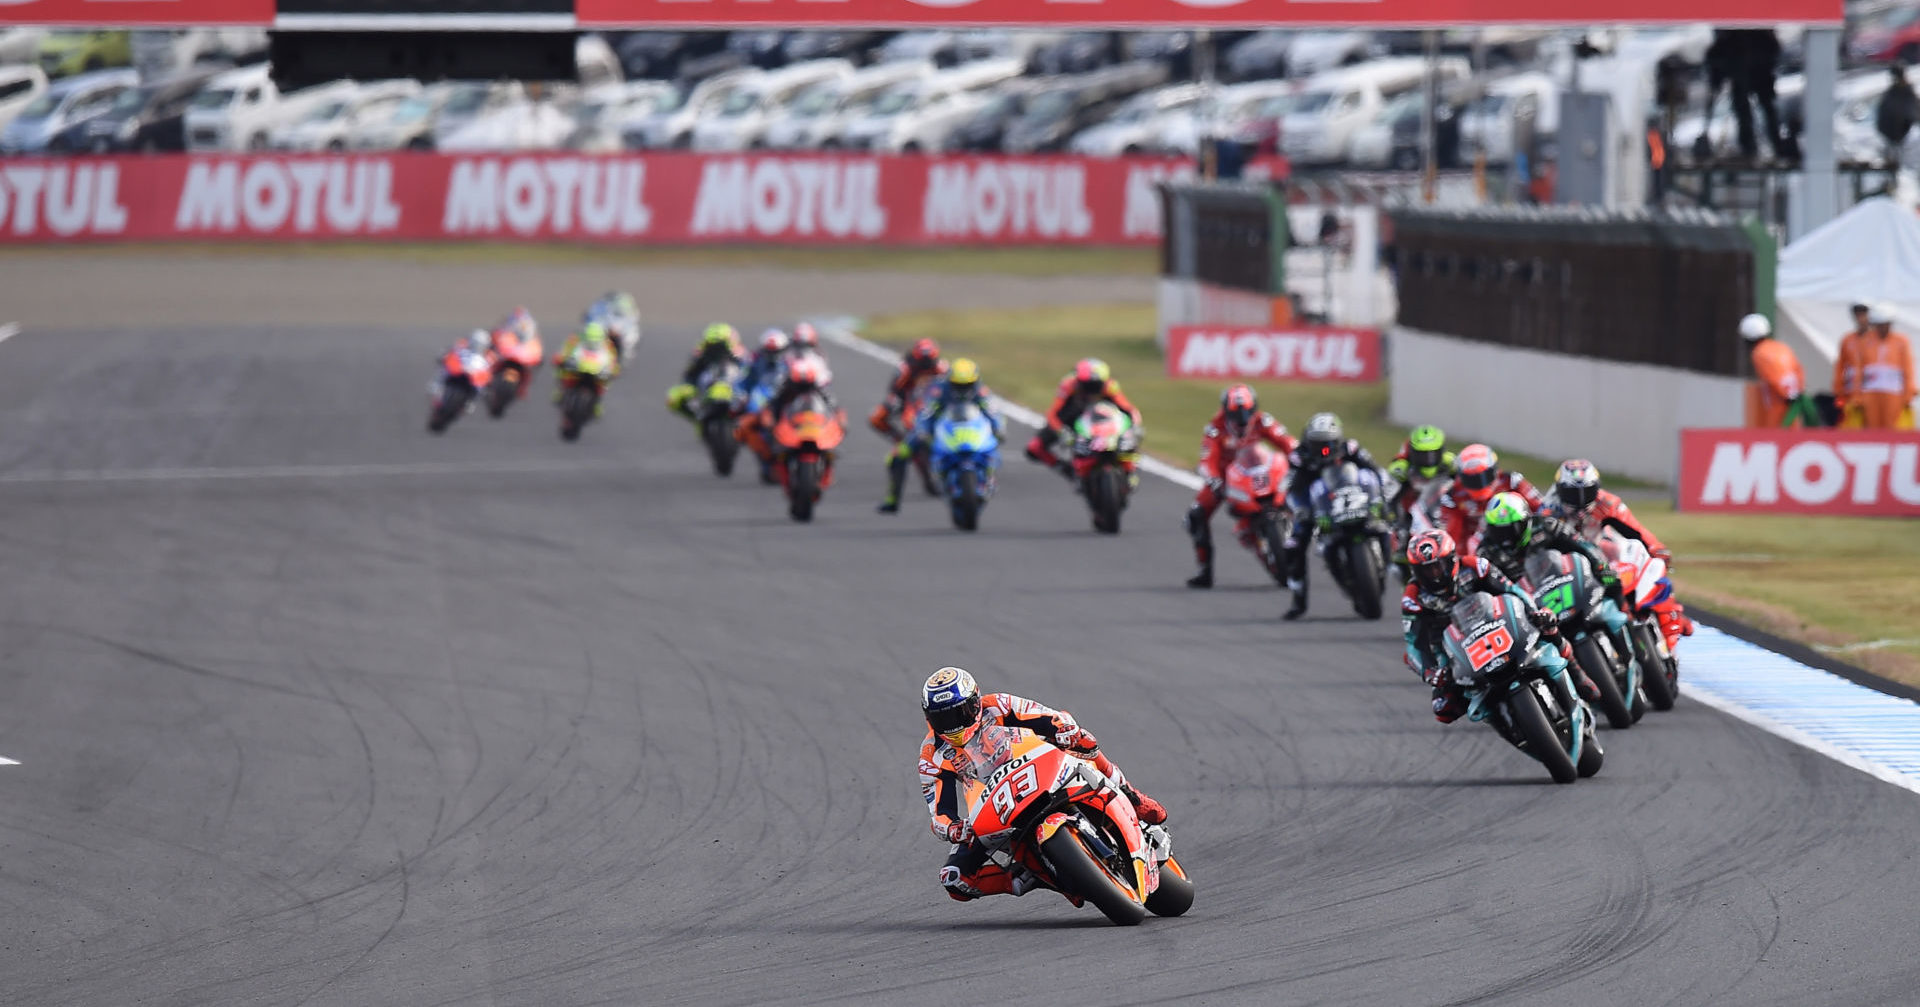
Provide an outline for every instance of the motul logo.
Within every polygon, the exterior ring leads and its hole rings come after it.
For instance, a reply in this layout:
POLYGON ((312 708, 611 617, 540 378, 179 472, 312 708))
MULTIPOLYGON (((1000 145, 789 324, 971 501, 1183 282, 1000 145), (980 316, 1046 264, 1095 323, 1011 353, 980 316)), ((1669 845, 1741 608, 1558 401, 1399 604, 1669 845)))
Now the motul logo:
POLYGON ((1375 380, 1379 374, 1378 333, 1370 330, 1321 329, 1311 328, 1280 331, 1260 330, 1215 330, 1202 327, 1178 326, 1169 329, 1166 350, 1170 376, 1283 380, 1358 381, 1375 380))
POLYGON ((1194 173, 1192 166, 1149 165, 1131 168, 1128 172, 1124 200, 1123 234, 1128 237, 1159 237, 1162 229, 1162 207, 1158 186, 1168 180, 1191 177, 1194 173))
POLYGON ((877 237, 887 230, 887 213, 880 203, 880 169, 877 161, 759 158, 714 160, 703 164, 690 231, 695 236, 757 235, 766 237, 815 235, 877 237))
POLYGON ((1784 448, 1779 443, 1722 443, 1715 445, 1698 502, 1710 506, 1771 505, 1786 501, 1815 507, 1840 501, 1871 506, 1887 498, 1907 506, 1920 507, 1920 443, 1804 441, 1784 448))
POLYGON ((653 214, 645 200, 646 164, 637 159, 571 158, 521 158, 515 159, 461 160, 453 166, 443 206, 443 231, 448 234, 492 234, 504 228, 521 235, 639 235, 649 232, 653 214))
POLYGON ((929 238, 1003 237, 1084 238, 1093 230, 1093 216, 1086 204, 1086 175, 1084 165, 1076 163, 1033 163, 983 161, 936 164, 930 169, 923 206, 923 227, 929 238))
POLYGON ((119 194, 119 166, 112 164, 69 166, 17 164, 0 169, 0 220, 13 235, 25 237, 46 236, 59 237, 120 234, 126 228, 128 216, 119 194))
POLYGON ((227 233, 242 229, 263 234, 278 233, 290 225, 295 232, 337 234, 372 233, 395 230, 400 221, 400 206, 394 201, 392 164, 385 159, 318 158, 298 160, 196 161, 189 169, 173 219, 178 232, 209 231, 227 233))

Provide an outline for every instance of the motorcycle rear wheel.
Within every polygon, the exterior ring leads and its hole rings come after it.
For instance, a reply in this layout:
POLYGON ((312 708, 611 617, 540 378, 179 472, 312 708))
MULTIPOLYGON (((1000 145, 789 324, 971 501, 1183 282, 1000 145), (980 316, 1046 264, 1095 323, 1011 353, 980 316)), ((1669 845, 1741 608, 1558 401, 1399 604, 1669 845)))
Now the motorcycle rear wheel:
POLYGON ((965 531, 977 531, 981 500, 978 491, 978 473, 969 469, 964 469, 955 474, 955 487, 951 507, 953 523, 959 529, 965 531))
POLYGON ((1529 752, 1544 765, 1555 783, 1565 784, 1574 782, 1578 777, 1578 770, 1531 688, 1524 685, 1506 694, 1505 701, 1510 721, 1518 733, 1528 742, 1529 752))
POLYGON ((1677 698, 1674 680, 1668 677, 1668 669, 1654 636, 1657 630, 1637 620, 1630 628, 1630 635, 1642 669, 1645 690, 1654 709, 1661 711, 1672 710, 1677 698))
POLYGON ((1371 546, 1368 541, 1355 539, 1347 544, 1349 585, 1355 610, 1364 620, 1379 620, 1383 614, 1383 586, 1371 554, 1371 546))
POLYGON ((1579 666, 1595 684, 1600 694, 1598 704, 1606 717, 1609 727, 1615 730, 1625 730, 1634 724, 1633 714, 1621 690, 1612 661, 1608 659, 1595 638, 1589 637, 1574 645, 1575 658, 1579 666))
POLYGON ((1149 912, 1162 917, 1175 917, 1183 915, 1191 908, 1195 892, 1194 886, 1176 859, 1170 858, 1160 866, 1160 881, 1158 887, 1147 898, 1144 904, 1149 912))
POLYGON ((723 478, 731 475, 740 444, 734 435, 730 419, 724 415, 710 416, 704 421, 703 438, 707 444, 715 473, 723 478))
POLYGON ((1143 921, 1149 910, 1132 895, 1131 882, 1118 881, 1090 852, 1076 830, 1070 826, 1061 828, 1041 845, 1042 851, 1062 888, 1091 902, 1113 923, 1120 926, 1135 926, 1143 921))

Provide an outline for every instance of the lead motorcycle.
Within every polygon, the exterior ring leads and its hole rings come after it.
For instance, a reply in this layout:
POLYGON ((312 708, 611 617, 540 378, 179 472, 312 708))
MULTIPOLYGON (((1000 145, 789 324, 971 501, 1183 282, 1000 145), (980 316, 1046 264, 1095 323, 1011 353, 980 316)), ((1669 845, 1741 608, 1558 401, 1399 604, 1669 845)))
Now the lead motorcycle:
POLYGON ((1095 530, 1108 535, 1120 531, 1120 517, 1128 504, 1130 494, 1137 481, 1136 469, 1141 435, 1126 412, 1110 402, 1101 401, 1087 410, 1076 420, 1073 430, 1073 463, 1074 474, 1090 509, 1095 530))
POLYGON ((832 483, 836 452, 844 437, 845 416, 830 408, 824 393, 813 391, 798 395, 774 424, 770 439, 775 472, 788 497, 790 518, 800 522, 811 522, 815 506, 832 483))
POLYGON ((1565 667, 1554 672, 1547 662, 1554 649, 1509 599, 1475 591, 1453 605, 1445 638, 1449 674, 1469 698, 1469 719, 1488 723, 1508 742, 1545 766, 1554 782, 1563 784, 1598 773, 1605 755, 1594 735, 1592 715, 1577 695, 1565 667))
POLYGON ((1191 907, 1195 888, 1173 854, 1171 836, 1163 826, 1143 826, 1126 796, 1089 762, 1062 751, 1029 730, 987 724, 976 731, 956 760, 968 803, 972 832, 1003 868, 1017 862, 1049 888, 1093 904, 1116 926, 1137 926, 1149 913, 1165 917, 1181 916, 1191 907))
POLYGON ((1320 540, 1318 548, 1334 580, 1349 597, 1356 613, 1366 620, 1377 620, 1383 616, 1386 575, 1391 559, 1391 530, 1386 519, 1384 496, 1378 474, 1349 461, 1322 474, 1311 487, 1310 494, 1320 540))

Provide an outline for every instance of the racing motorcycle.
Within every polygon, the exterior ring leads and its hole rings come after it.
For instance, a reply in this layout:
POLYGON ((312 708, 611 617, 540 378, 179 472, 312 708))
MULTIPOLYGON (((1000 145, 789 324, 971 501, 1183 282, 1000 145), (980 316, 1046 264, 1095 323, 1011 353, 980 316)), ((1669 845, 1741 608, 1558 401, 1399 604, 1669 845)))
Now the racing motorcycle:
POLYGON ((930 442, 931 463, 948 498, 953 525, 964 532, 977 530, 980 513, 996 488, 996 471, 999 465, 999 444, 992 422, 978 402, 963 401, 943 410, 934 422, 930 442))
POLYGON ((583 427, 595 417, 606 383, 610 379, 613 366, 612 354, 609 350, 582 347, 575 351, 562 372, 566 385, 559 402, 561 421, 559 431, 562 439, 569 442, 578 440, 583 427))
POLYGON ((1242 446, 1227 468, 1225 475, 1225 504, 1234 523, 1234 533, 1240 543, 1253 552, 1276 583, 1284 587, 1287 582, 1284 543, 1290 521, 1283 488, 1288 469, 1287 457, 1261 440, 1242 446))
POLYGON ((502 417, 512 402, 525 396, 528 384, 541 363, 544 353, 542 344, 537 336, 523 339, 511 329, 505 329, 495 334, 493 340, 496 359, 491 382, 487 386, 486 406, 490 417, 497 419, 502 417))
POLYGON ((798 395, 774 424, 772 436, 776 476, 788 496, 790 516, 796 521, 809 522, 825 488, 832 484, 835 452, 844 438, 845 420, 843 415, 829 408, 823 393, 815 391, 798 395))
POLYGON ((1165 917, 1182 916, 1191 906, 1195 890, 1184 869, 1173 856, 1171 836, 1163 826, 1142 826, 1128 798, 1090 763, 1058 749, 1032 731, 987 724, 963 747, 961 780, 966 791, 972 831, 1004 868, 1017 863, 1056 891, 1094 904, 1116 926, 1137 926, 1150 913, 1165 917))
POLYGON ((779 368, 766 368, 771 373, 764 373, 755 384, 739 386, 736 390, 735 401, 742 404, 737 411, 734 433, 737 441, 749 445, 760 462, 760 480, 762 484, 776 484, 779 479, 772 466, 772 449, 760 434, 759 421, 760 414, 776 395, 780 379, 779 368))
POLYGON ((1603 529, 1595 543, 1613 566, 1619 578, 1630 618, 1628 631, 1642 675, 1646 692, 1654 710, 1671 710, 1678 698, 1678 662, 1663 633, 1653 606, 1665 600, 1671 592, 1671 585, 1661 583, 1666 575, 1666 562, 1653 556, 1640 541, 1624 536, 1611 527, 1603 529))
POLYGON ((462 345, 448 351, 441 359, 442 374, 429 385, 429 391, 433 396, 427 427, 431 433, 441 434, 464 412, 491 380, 492 365, 487 356, 462 345))
POLYGON ((1533 550, 1525 557, 1522 584, 1540 606, 1557 614, 1561 635, 1572 647, 1575 663, 1590 677, 1600 693, 1599 705, 1612 729, 1629 728, 1644 715, 1648 700, 1640 685, 1639 666, 1629 655, 1618 654, 1602 613, 1610 603, 1598 576, 1584 556, 1541 548, 1533 550))
POLYGON ((1576 693, 1566 670, 1550 673, 1541 660, 1555 649, 1508 599, 1474 591, 1453 605, 1444 639, 1450 675, 1468 696, 1470 720, 1487 722, 1507 741, 1543 764, 1556 784, 1595 775, 1602 766, 1604 753, 1594 734, 1591 713, 1576 693))
POLYGON ((696 381, 697 393, 694 418, 702 440, 708 449, 715 474, 723 477, 731 475, 741 445, 734 432, 733 404, 739 367, 728 360, 707 369, 696 381))
POLYGON ((1349 597, 1356 613, 1365 619, 1376 620, 1382 617, 1386 574, 1390 561, 1390 529, 1385 518, 1384 499, 1377 474, 1350 461, 1322 474, 1309 490, 1320 539, 1318 548, 1334 580, 1349 597))
POLYGON ((1137 481, 1135 472, 1141 435, 1128 414, 1113 403, 1102 401, 1085 411, 1074 423, 1073 456, 1074 473, 1090 509, 1094 530, 1112 535, 1120 531, 1120 515, 1127 507, 1130 493, 1137 481))

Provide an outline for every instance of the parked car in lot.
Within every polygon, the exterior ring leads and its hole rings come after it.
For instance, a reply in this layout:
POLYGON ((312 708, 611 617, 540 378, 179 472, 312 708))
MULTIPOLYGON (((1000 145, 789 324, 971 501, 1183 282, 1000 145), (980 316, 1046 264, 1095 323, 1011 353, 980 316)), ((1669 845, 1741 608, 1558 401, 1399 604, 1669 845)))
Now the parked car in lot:
POLYGON ((19 112, 0 134, 0 154, 34 154, 67 150, 59 140, 70 128, 106 113, 122 93, 137 86, 137 75, 130 68, 83 73, 55 81, 19 112))
POLYGON ((1089 72, 1111 64, 1119 58, 1121 49, 1118 33, 1109 31, 1083 31, 1070 33, 1055 41, 1037 47, 1027 60, 1028 72, 1032 74, 1059 75, 1089 72))
POLYGON ((157 83, 144 84, 121 92, 103 114, 71 126, 59 137, 59 146, 69 150, 99 153, 135 151, 146 152, 181 151, 185 149, 184 116, 189 102, 204 85, 221 71, 213 67, 201 67, 176 74, 157 83))
POLYGON ((400 103, 419 92, 421 85, 416 81, 408 79, 379 81, 353 85, 335 97, 310 109, 299 119, 279 125, 270 132, 270 145, 277 150, 303 152, 347 150, 352 136, 363 122, 383 122, 400 103))
POLYGON ((1461 156, 1470 160, 1484 154, 1487 163, 1498 165, 1511 163, 1516 152, 1515 140, 1522 123, 1530 123, 1535 138, 1551 137, 1557 133, 1560 104, 1560 86, 1548 75, 1541 72, 1527 72, 1491 81, 1481 96, 1468 105, 1459 122, 1461 156))
POLYGON ((649 79, 604 85, 587 91, 574 112, 575 128, 564 144, 570 149, 598 152, 623 150, 618 125, 635 112, 652 108, 662 97, 677 93, 676 85, 666 81, 649 79))
POLYGON ((738 151, 763 147, 767 127, 795 97, 815 86, 846 79, 854 73, 853 65, 845 59, 834 58, 792 64, 767 72, 731 93, 713 114, 704 117, 693 127, 692 148, 705 151, 738 151))
POLYGON ((886 90, 850 116, 840 136, 841 145, 849 149, 896 153, 937 152, 949 149, 953 133, 989 100, 982 89, 1017 77, 1022 65, 1013 58, 973 62, 886 90))
POLYGON ((1287 74, 1294 77, 1306 77, 1341 67, 1359 65, 1382 52, 1375 46, 1371 33, 1355 31, 1306 31, 1295 36, 1287 51, 1287 74))
POLYGON ((0 66, 0 129, 2 129, 44 93, 50 85, 46 76, 35 64, 24 64, 0 66))
POLYGON ((164 80, 205 63, 232 65, 258 62, 267 58, 268 34, 264 29, 218 29, 200 28, 183 30, 144 30, 132 32, 130 38, 132 64, 146 82, 164 80))
POLYGON ((923 61, 898 61, 872 65, 848 75, 812 85, 769 115, 763 135, 763 146, 774 149, 808 149, 839 145, 838 138, 850 115, 882 92, 910 81, 924 78, 935 72, 933 64, 923 61))
POLYGON ((50 32, 41 40, 38 56, 40 67, 52 78, 109 68, 130 66, 131 62, 130 32, 122 30, 90 30, 57 30, 50 32))
POLYGON ((466 89, 485 88, 483 83, 443 82, 429 85, 389 106, 383 106, 360 117, 348 137, 348 148, 355 150, 431 150, 433 142, 432 128, 435 117, 452 96, 466 89))
POLYGON ((449 152, 519 151, 561 149, 576 127, 574 112, 579 102, 579 93, 575 88, 548 86, 539 97, 525 96, 476 118, 436 140, 438 150, 449 152))
POLYGON ((723 31, 639 31, 626 33, 611 42, 627 79, 673 79, 681 74, 683 66, 690 61, 721 52, 726 45, 727 33, 723 31))
POLYGON ((720 73, 694 84, 660 96, 652 107, 636 111, 619 127, 622 143, 628 149, 669 149, 690 147, 694 129, 705 116, 715 114, 732 93, 759 78, 765 72, 749 66, 720 73))
MULTIPOLYGON (((1393 96, 1423 87, 1427 70, 1426 61, 1418 57, 1393 57, 1324 73, 1310 80, 1299 96, 1288 104, 1279 126, 1281 152, 1296 164, 1326 165, 1345 162, 1353 137, 1367 124, 1379 116, 1393 96)), ((1464 80, 1470 75, 1466 59, 1444 56, 1436 61, 1435 74, 1441 82, 1464 80)))
POLYGON ((858 65, 868 61, 869 53, 890 36, 890 32, 871 30, 849 31, 833 30, 793 31, 783 40, 782 49, 788 61, 794 63, 830 58, 845 58, 858 65))
POLYGON ((525 102, 527 98, 527 89, 522 83, 511 81, 467 82, 450 94, 433 119, 431 141, 434 149, 438 149, 445 140, 471 123, 503 109, 525 102))
POLYGON ((1912 65, 1920 62, 1920 6, 1909 5, 1892 7, 1859 19, 1849 30, 1844 54, 1851 62, 1860 63, 1868 62, 1885 63, 1899 60, 1912 65))
POLYGON ((234 150, 265 150, 269 144, 271 131, 276 125, 302 115, 307 109, 352 85, 348 81, 323 84, 284 96, 273 82, 267 63, 231 70, 214 77, 190 102, 185 113, 186 148, 190 151, 234 150))
POLYGON ((38 26, 20 26, 22 27, 0 28, 0 65, 23 64, 33 64, 37 66, 41 43, 48 33, 48 29, 38 26))
POLYGON ((1011 154, 1062 151, 1072 137, 1094 123, 1106 120, 1125 99, 1166 81, 1166 69, 1158 63, 1144 62, 1104 68, 1087 73, 1039 80, 1054 82, 1035 92, 1023 102, 1020 113, 1007 123, 999 149, 1011 154))
POLYGON ((1205 95, 1201 85, 1189 83, 1167 85, 1137 95, 1122 106, 1107 120, 1081 132, 1070 140, 1067 148, 1074 153, 1099 156, 1114 156, 1147 152, 1156 148, 1167 125, 1167 116, 1185 114, 1198 105, 1205 95))
MULTIPOLYGON (((1348 164, 1354 168, 1413 170, 1423 167, 1422 126, 1425 102, 1423 90, 1413 90, 1394 97, 1377 118, 1356 131, 1349 149, 1348 164)), ((1436 165, 1442 169, 1461 166, 1460 139, 1461 103, 1443 94, 1435 109, 1436 165)))
POLYGON ((906 61, 926 61, 943 68, 955 66, 961 61, 959 33, 947 30, 916 30, 903 32, 886 40, 877 50, 875 57, 878 62, 906 61))
POLYGON ((1291 98, 1301 93, 1304 87, 1303 82, 1282 80, 1249 82, 1217 88, 1211 98, 1161 118, 1159 135, 1148 145, 1157 150, 1197 155, 1203 133, 1234 140, 1249 148, 1271 153, 1276 149, 1279 116, 1283 114, 1291 98))
POLYGON ((974 151, 985 152, 1001 150, 1007 127, 1024 113, 1028 103, 1033 97, 1058 86, 1058 78, 1026 76, 1004 82, 988 91, 985 102, 950 134, 950 149, 958 151, 974 151))
POLYGON ((1242 81, 1280 78, 1288 75, 1288 56, 1297 30, 1270 29, 1257 32, 1222 50, 1221 76, 1228 81, 1242 81))

